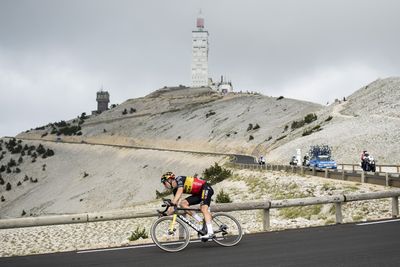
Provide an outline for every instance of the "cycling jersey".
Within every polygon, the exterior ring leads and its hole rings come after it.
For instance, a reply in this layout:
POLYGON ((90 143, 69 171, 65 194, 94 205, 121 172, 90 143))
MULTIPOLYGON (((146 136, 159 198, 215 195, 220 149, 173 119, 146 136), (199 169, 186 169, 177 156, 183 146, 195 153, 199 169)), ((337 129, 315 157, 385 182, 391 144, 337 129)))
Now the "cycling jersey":
POLYGON ((201 194, 203 187, 206 183, 206 181, 202 179, 197 178, 188 176, 179 176, 175 178, 178 186, 178 188, 183 187, 184 191, 182 192, 189 194, 198 195, 196 194, 201 194))

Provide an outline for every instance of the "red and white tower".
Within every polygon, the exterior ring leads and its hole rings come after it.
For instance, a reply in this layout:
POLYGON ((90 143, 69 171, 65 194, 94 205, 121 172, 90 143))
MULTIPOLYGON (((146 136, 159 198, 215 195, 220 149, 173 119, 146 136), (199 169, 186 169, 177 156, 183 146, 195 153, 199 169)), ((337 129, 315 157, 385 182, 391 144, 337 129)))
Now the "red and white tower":
POLYGON ((208 39, 209 34, 204 28, 204 19, 200 11, 196 24, 197 29, 192 32, 192 87, 197 87, 208 86, 208 52, 209 48, 208 39))

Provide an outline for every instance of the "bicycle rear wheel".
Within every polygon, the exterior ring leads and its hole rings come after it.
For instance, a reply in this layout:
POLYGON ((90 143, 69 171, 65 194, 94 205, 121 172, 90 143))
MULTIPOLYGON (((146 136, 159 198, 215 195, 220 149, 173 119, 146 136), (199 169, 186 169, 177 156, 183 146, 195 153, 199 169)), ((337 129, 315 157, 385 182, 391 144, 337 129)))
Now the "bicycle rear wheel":
POLYGON ((213 215, 212 223, 215 236, 214 241, 219 244, 223 246, 233 246, 239 243, 242 238, 243 234, 242 229, 239 222, 232 216, 228 214, 222 213, 218 213, 213 215))
POLYGON ((161 249, 168 252, 175 252, 179 251, 183 249, 188 245, 190 238, 189 231, 186 225, 178 217, 173 225, 173 216, 168 216, 166 217, 162 217, 156 220, 153 224, 151 228, 151 235, 152 239, 157 246, 161 249))

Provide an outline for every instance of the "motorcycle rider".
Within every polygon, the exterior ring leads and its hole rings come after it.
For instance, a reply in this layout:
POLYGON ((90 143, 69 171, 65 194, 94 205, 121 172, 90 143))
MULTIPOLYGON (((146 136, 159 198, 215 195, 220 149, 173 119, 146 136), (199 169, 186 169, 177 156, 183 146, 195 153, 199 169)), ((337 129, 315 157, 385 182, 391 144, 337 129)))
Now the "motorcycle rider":
POLYGON ((365 169, 365 161, 366 153, 368 153, 365 149, 361 154, 360 161, 361 159, 361 167, 364 171, 365 169))
POLYGON ((364 171, 370 171, 375 172, 376 169, 375 162, 374 158, 366 151, 363 151, 363 154, 361 155, 362 163, 361 161, 361 166, 364 171))

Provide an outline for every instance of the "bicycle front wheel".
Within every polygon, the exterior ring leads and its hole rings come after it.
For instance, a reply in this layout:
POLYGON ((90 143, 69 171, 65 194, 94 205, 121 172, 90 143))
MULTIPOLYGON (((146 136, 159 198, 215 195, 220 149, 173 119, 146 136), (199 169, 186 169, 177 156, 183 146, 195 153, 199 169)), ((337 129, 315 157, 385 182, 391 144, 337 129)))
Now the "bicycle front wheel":
POLYGON ((232 216, 228 214, 222 213, 218 213, 213 215, 212 223, 215 236, 214 241, 219 244, 223 246, 233 246, 239 243, 242 238, 243 234, 242 229, 239 222, 232 216))
POLYGON ((179 251, 183 249, 188 245, 190 238, 189 231, 186 225, 177 217, 174 223, 172 215, 166 217, 162 217, 156 220, 153 224, 151 228, 151 235, 152 239, 157 246, 161 249, 168 252, 175 252, 179 251))

